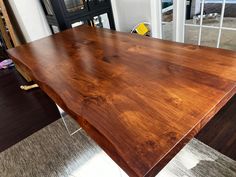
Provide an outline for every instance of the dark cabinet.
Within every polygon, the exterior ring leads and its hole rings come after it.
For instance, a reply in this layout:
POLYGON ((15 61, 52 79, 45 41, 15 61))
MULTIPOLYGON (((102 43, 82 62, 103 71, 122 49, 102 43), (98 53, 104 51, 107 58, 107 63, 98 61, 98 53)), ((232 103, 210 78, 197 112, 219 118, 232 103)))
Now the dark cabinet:
POLYGON ((48 22, 53 33, 83 24, 87 24, 92 26, 99 27, 109 28, 115 30, 115 26, 114 21, 111 4, 110 0, 41 0, 41 3, 47 18, 48 22))
POLYGON ((109 0, 88 0, 89 5, 90 9, 92 9, 101 8, 101 7, 109 5, 110 1, 109 3, 109 0))
POLYGON ((65 12, 69 14, 72 13, 82 13, 82 12, 87 10, 87 7, 85 1, 81 0, 62 0, 65 2, 63 3, 62 3, 64 7, 63 8, 67 11, 65 12))

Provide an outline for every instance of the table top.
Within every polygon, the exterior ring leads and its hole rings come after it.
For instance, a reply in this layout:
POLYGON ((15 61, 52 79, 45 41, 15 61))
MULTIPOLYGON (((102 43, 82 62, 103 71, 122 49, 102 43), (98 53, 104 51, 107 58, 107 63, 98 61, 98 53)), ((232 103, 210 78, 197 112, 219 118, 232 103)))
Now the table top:
POLYGON ((56 103, 72 116, 111 158, 131 176, 155 176, 168 162, 225 104, 236 92, 236 53, 231 51, 177 43, 144 37, 133 34, 123 33, 102 29, 98 29, 87 26, 82 26, 77 28, 71 29, 37 41, 7 51, 15 62, 23 68, 56 103))

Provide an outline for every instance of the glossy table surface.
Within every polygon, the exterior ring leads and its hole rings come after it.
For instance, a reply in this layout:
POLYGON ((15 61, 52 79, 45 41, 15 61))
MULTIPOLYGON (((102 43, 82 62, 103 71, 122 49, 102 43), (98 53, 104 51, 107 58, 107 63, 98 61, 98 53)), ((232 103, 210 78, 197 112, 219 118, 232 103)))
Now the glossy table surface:
POLYGON ((236 52, 176 43, 145 37, 85 26, 81 26, 7 51, 15 62, 23 68, 30 76, 54 101, 74 118, 79 123, 92 139, 96 141, 111 158, 131 176, 155 176, 174 156, 225 104, 236 92, 236 52))

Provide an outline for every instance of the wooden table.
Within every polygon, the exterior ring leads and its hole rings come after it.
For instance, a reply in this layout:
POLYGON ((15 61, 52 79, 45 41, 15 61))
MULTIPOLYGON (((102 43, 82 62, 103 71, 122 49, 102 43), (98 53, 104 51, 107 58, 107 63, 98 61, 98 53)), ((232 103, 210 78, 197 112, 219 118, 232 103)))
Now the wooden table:
POLYGON ((165 41, 102 29, 97 29, 86 26, 81 26, 16 48, 7 50, 11 57, 17 64, 24 68, 40 87, 61 107, 71 115, 111 158, 131 176, 155 176, 174 156, 226 103, 236 92, 236 53, 231 51, 183 44, 165 41))

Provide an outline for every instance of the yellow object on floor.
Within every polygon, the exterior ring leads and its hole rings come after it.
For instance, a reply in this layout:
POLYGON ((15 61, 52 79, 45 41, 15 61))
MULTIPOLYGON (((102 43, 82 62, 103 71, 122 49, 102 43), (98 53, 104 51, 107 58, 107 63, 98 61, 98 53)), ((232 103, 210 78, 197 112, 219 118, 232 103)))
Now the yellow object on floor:
POLYGON ((40 87, 36 84, 32 84, 34 85, 28 85, 30 86, 24 85, 20 86, 21 89, 26 91, 29 90, 40 87))
POLYGON ((149 31, 148 27, 143 23, 139 23, 141 24, 136 28, 136 32, 140 35, 144 35, 143 36, 147 34, 149 31))

